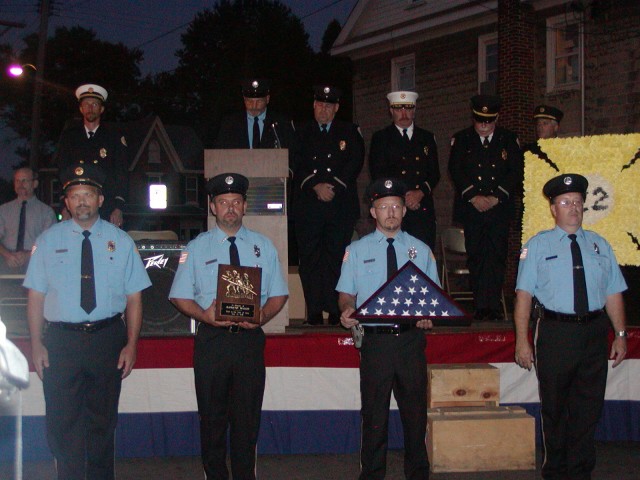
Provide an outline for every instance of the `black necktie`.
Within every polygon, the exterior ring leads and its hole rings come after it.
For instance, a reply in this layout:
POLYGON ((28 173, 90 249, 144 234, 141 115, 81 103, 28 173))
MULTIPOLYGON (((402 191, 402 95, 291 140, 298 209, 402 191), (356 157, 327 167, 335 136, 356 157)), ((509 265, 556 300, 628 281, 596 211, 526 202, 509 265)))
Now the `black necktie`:
POLYGON ((26 220, 26 201, 22 201, 20 212, 18 234, 17 238, 16 251, 18 252, 24 250, 24 243, 26 220))
POLYGON ((260 132, 259 121, 258 117, 254 117, 253 130, 252 148, 255 149, 259 147, 260 143, 260 132))
POLYGON ((327 126, 327 124, 321 124, 321 133, 326 134, 328 133, 327 126))
POLYGON ((407 129, 403 129, 402 131, 402 135, 403 139, 407 142, 411 141, 410 140, 407 133, 407 129))
POLYGON ((387 238, 388 245, 387 250, 387 279, 389 279, 396 273, 397 269, 397 259, 395 249, 393 246, 394 238, 387 238))
POLYGON ((238 251, 237 247, 235 243, 236 238, 235 236, 231 236, 226 239, 230 242, 229 250, 230 264, 236 266, 240 266, 239 254, 238 251))
POLYGON ((88 131, 88 138, 91 139, 94 137, 95 133, 94 131, 88 131))
POLYGON ((487 137, 484 137, 483 144, 482 142, 484 148, 488 148, 490 143, 488 135, 487 137))
POLYGON ((94 276, 94 270, 92 248, 89 237, 92 233, 86 230, 82 232, 84 237, 82 244, 81 271, 81 306, 87 313, 91 313, 96 307, 95 281, 94 276))
POLYGON ((567 236, 571 239, 571 250, 573 265, 574 298, 574 309, 576 314, 581 316, 586 314, 588 311, 588 299, 585 275, 580 247, 577 242, 575 233, 567 236))

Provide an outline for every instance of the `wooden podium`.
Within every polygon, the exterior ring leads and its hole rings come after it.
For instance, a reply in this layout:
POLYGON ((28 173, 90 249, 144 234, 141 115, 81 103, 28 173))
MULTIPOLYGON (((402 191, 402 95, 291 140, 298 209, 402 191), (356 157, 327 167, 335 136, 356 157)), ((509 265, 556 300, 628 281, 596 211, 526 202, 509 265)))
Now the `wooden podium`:
MULTIPOLYGON (((274 244, 278 252, 284 280, 287 282, 288 262, 287 215, 287 202, 286 183, 288 176, 288 149, 212 149, 204 151, 205 167, 205 178, 210 178, 220 174, 230 172, 242 174, 249 179, 249 189, 247 193, 247 212, 242 222, 245 226, 268 237, 274 244)), ((280 313, 262 328, 268 333, 283 333, 289 322, 289 302, 287 302, 280 313)), ((209 230, 215 226, 215 219, 209 208, 208 225, 209 230)))

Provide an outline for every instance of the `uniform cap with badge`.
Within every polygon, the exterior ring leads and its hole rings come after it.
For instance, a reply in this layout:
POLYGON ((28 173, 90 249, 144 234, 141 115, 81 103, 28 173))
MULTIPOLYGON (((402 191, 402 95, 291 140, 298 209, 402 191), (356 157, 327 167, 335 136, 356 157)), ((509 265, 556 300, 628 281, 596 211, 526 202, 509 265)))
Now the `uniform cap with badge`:
POLYGON ((75 92, 75 95, 79 102, 86 98, 95 98, 99 100, 104 103, 107 99, 108 95, 108 91, 99 85, 95 84, 85 84, 78 87, 75 92))
POLYGON ((542 105, 538 105, 534 110, 533 118, 536 120, 539 119, 547 119, 554 120, 559 124, 564 115, 562 111, 552 106, 542 105))
POLYGON ((212 199, 216 196, 229 193, 234 193, 241 194, 246 200, 246 194, 249 186, 249 182, 248 178, 240 174, 234 173, 223 173, 209 179, 206 185, 206 191, 212 199))
POLYGON ((268 96, 270 93, 270 83, 269 79, 253 78, 242 80, 241 84, 242 92, 243 96, 247 98, 262 98, 268 96))
POLYGON ((500 96, 490 95, 477 95, 471 98, 471 107, 475 121, 489 123, 495 121, 498 116, 502 102, 500 96))
POLYGON ((552 202, 558 195, 575 192, 582 194, 583 200, 585 199, 588 186, 588 180, 583 176, 578 174, 568 173, 554 177, 543 186, 543 194, 552 202))
POLYGON ((380 178, 368 186, 367 195, 371 203, 372 203, 376 200, 386 197, 392 196, 404 198, 407 191, 407 186, 403 181, 393 178, 380 178))
POLYGON ((389 102, 390 108, 394 109, 409 108, 415 108, 417 98, 419 97, 418 93, 410 91, 394 91, 387 94, 387 98, 389 102))
POLYGON ((60 181, 65 192, 67 188, 76 185, 90 185, 102 189, 106 178, 106 174, 102 168, 97 163, 87 162, 82 160, 64 168, 60 174, 60 181))
POLYGON ((332 104, 340 103, 340 99, 343 92, 337 87, 329 85, 317 85, 313 87, 314 93, 314 100, 317 101, 327 103, 334 103, 332 104))

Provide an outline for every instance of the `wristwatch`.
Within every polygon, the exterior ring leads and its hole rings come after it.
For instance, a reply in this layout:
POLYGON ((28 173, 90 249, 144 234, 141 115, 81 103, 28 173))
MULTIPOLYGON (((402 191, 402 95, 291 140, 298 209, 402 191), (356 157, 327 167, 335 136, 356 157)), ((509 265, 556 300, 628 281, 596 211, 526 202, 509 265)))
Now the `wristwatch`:
POLYGON ((620 330, 622 331, 617 331, 615 335, 617 336, 615 337, 621 337, 626 338, 628 335, 626 330, 620 330))

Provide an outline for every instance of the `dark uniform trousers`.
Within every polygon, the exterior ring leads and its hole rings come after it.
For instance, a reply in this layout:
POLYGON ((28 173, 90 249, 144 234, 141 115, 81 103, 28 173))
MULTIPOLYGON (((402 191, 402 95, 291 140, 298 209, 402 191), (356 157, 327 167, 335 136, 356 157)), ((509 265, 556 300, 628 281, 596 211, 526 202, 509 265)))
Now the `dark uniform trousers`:
POLYGON ((464 225, 465 241, 476 310, 489 309, 495 311, 501 311, 501 294, 508 244, 508 227, 514 216, 513 198, 522 182, 522 154, 515 134, 496 125, 490 144, 485 148, 472 126, 455 134, 453 139, 449 162, 449 170, 457 191, 454 207, 454 221, 460 222, 464 225), (497 197, 500 203, 485 212, 480 212, 469 202, 475 195, 489 195, 497 197))
POLYGON ((594 438, 596 426, 599 421, 604 402, 608 364, 608 334, 611 323, 604 312, 600 317, 584 324, 558 322, 553 320, 538 320, 535 345, 536 351, 536 367, 540 390, 541 410, 545 456, 542 469, 543 479, 589 480, 595 464, 595 453, 594 438))
POLYGON ((232 478, 236 480, 255 480, 256 451, 266 374, 264 360, 265 335, 262 329, 242 330, 235 334, 224 328, 219 328, 200 323, 195 339, 194 354, 195 386, 200 419, 201 453, 207 480, 228 480, 229 476, 226 462, 227 450, 227 433, 229 429, 232 478))
POLYGON ((390 399, 392 390, 398 405, 403 427, 405 455, 404 460, 406 480, 424 480, 429 478, 429 463, 426 450, 427 407, 426 403, 427 371, 425 356, 426 337, 421 329, 415 328, 398 335, 365 333, 360 353, 360 383, 362 402, 362 436, 360 480, 371 480, 384 479, 386 471, 386 460, 388 444, 388 426, 390 399))
POLYGON ((392 124, 381 130, 376 132, 372 137, 369 155, 369 166, 372 181, 381 178, 398 178, 405 182, 410 190, 418 189, 425 193, 418 210, 408 210, 402 222, 403 230, 426 243, 434 252, 436 240, 436 217, 432 195, 432 191, 440 180, 440 174, 437 147, 433 133, 415 126, 411 140, 404 139, 396 126, 392 124))
POLYGON ((114 480, 114 447, 122 371, 117 368, 119 355, 127 340, 126 326, 123 321, 117 321, 101 330, 91 333, 50 328, 45 332, 44 343, 48 351, 50 366, 44 370, 43 384, 46 407, 47 438, 51 450, 56 460, 58 480, 85 480, 85 467, 88 480, 114 480))

